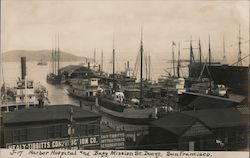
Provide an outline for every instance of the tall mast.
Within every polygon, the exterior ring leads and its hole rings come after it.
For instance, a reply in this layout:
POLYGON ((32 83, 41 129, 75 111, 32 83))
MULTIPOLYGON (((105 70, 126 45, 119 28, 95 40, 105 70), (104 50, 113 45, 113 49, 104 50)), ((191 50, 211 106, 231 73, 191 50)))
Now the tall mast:
POLYGON ((51 62, 52 66, 52 73, 54 74, 55 73, 54 66, 54 48, 52 48, 52 64, 51 62))
POLYGON ((148 61, 148 57, 149 56, 145 55, 145 63, 146 73, 145 71, 146 81, 148 78, 148 64, 147 59, 148 61))
POLYGON ((180 42, 178 42, 178 56, 177 69, 177 77, 180 78, 180 42))
POLYGON ((189 63, 190 61, 189 66, 189 76, 191 76, 191 70, 190 72, 192 64, 195 62, 193 52, 192 41, 192 37, 191 35, 190 44, 190 59, 189 63))
POLYGON ((202 55, 201 48, 200 37, 199 40, 199 59, 200 67, 202 64, 202 55))
POLYGON ((225 40, 223 35, 223 62, 226 62, 225 47, 225 40))
POLYGON ((54 51, 53 44, 54 46, 53 41, 53 37, 52 39, 52 43, 51 56, 51 64, 52 70, 52 74, 54 74, 54 51))
POLYGON ((54 73, 56 76, 57 72, 57 61, 58 57, 57 44, 57 38, 55 33, 55 39, 54 43, 55 41, 54 45, 55 43, 54 48, 54 73))
POLYGON ((114 47, 115 43, 114 38, 113 36, 113 91, 114 93, 116 89, 115 80, 115 45, 114 47))
POLYGON ((101 71, 103 71, 103 50, 102 48, 101 57, 101 71))
POLYGON ((209 59, 209 66, 211 66, 211 53, 210 40, 210 34, 209 37, 209 51, 208 49, 209 53, 208 57, 209 59))
POLYGON ((175 43, 173 41, 172 43, 172 58, 173 62, 172 60, 173 64, 173 77, 175 77, 175 62, 174 51, 174 47, 175 43))
POLYGON ((238 59, 237 66, 242 66, 241 53, 242 55, 241 48, 241 34, 240 30, 241 32, 240 28, 240 24, 239 27, 239 44, 238 42, 239 46, 238 59))
POLYGON ((93 67, 95 71, 96 61, 96 52, 94 47, 94 66, 93 67))
MULTIPOLYGON (((209 51, 208 49, 209 55, 209 65, 208 70, 209 76, 210 74, 209 69, 211 65, 211 52, 210 39, 210 34, 209 37, 209 51)), ((209 91, 211 94, 211 87, 212 89, 211 81, 211 77, 210 75, 209 77, 209 91)))
POLYGON ((59 32, 58 34, 58 59, 57 63, 58 61, 58 66, 57 71, 59 72, 57 72, 59 76, 60 63, 60 52, 59 39, 59 32))
POLYGON ((4 75, 2 69, 2 55, 1 46, 1 42, 0 45, 0 115, 1 113, 2 98, 2 94, 3 96, 2 92, 1 92, 3 87, 1 86, 4 86, 2 82, 4 82, 2 79, 2 78, 4 75))
POLYGON ((148 69, 149 73, 149 80, 151 80, 151 64, 150 53, 148 57, 149 67, 149 71, 148 69))
POLYGON ((141 25, 141 40, 140 53, 141 57, 140 70, 140 105, 142 105, 143 99, 142 92, 143 94, 142 90, 143 78, 143 28, 141 25))

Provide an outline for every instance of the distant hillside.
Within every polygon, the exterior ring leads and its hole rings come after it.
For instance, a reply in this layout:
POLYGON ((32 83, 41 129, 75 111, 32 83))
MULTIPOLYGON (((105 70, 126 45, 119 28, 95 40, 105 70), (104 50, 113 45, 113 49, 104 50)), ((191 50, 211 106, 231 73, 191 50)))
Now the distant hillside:
MULTIPOLYGON (((39 51, 31 50, 15 50, 6 52, 2 53, 3 61, 10 62, 20 61, 20 57, 26 57, 27 61, 42 61, 40 60, 47 61, 51 61, 51 50, 37 50, 39 51)), ((60 61, 86 61, 86 59, 85 57, 81 57, 71 54, 67 52, 60 51, 60 61)), ((90 60, 89 58, 88 60, 90 60)))

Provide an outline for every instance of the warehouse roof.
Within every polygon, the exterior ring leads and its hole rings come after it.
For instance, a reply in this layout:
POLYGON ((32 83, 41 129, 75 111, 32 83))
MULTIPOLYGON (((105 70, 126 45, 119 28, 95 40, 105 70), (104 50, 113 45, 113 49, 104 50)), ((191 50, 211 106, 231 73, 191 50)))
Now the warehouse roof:
POLYGON ((247 125, 247 120, 244 119, 243 116, 237 109, 233 108, 225 108, 223 109, 211 109, 192 111, 184 111, 183 113, 198 119, 206 125, 211 128, 232 127, 239 126, 243 126, 247 125))
POLYGON ((177 135, 181 135, 182 134, 194 124, 197 120, 196 118, 189 116, 179 112, 175 112, 177 113, 171 113, 165 117, 161 118, 158 120, 152 122, 153 125, 164 129, 171 132, 172 133, 177 135))
POLYGON ((247 127, 247 123, 248 121, 237 109, 233 108, 226 108, 222 109, 211 109, 192 111, 187 111, 171 113, 164 117, 152 122, 153 125, 157 127, 163 128, 163 129, 171 132, 177 135, 181 135, 197 122, 199 122, 205 126, 210 128, 211 129, 215 128, 232 127, 236 127, 243 126, 247 127))
POLYGON ((73 119, 78 120, 76 119, 96 118, 101 117, 100 115, 95 113, 84 110, 79 107, 73 105, 69 105, 68 104, 64 105, 56 105, 46 106, 43 108, 32 107, 11 112, 5 113, 3 115, 3 122, 4 124, 21 123, 30 122, 47 121, 64 120, 68 120, 70 119, 70 115, 71 107, 73 110, 73 119))

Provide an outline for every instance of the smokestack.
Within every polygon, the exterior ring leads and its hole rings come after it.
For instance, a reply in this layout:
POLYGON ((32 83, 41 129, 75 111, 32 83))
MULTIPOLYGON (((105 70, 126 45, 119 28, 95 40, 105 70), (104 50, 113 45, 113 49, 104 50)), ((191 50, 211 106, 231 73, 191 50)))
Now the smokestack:
POLYGON ((88 62, 88 70, 90 70, 90 62, 88 62))
POLYGON ((24 80, 26 75, 26 57, 21 57, 21 79, 24 80))

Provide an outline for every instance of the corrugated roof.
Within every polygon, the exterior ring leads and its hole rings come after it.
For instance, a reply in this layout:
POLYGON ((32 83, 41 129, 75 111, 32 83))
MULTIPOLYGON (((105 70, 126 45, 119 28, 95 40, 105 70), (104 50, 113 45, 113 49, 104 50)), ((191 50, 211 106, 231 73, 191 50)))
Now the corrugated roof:
MULTIPOLYGON (((229 101, 239 103, 244 99, 244 96, 240 96, 240 94, 237 98, 239 99, 236 99, 236 97, 230 98, 226 98, 217 96, 204 94, 200 93, 188 92, 184 92, 182 93, 187 94, 197 96, 209 98, 213 99, 217 99, 225 101, 229 101)), ((235 94, 234 96, 236 96, 235 94)), ((232 94, 231 95, 232 97, 232 94)))
POLYGON ((223 109, 211 109, 192 111, 185 111, 181 112, 184 113, 190 116, 198 119, 206 125, 211 128, 231 127, 240 126, 246 126, 247 124, 247 120, 245 120, 243 116, 237 109, 233 108, 225 108, 223 109))
POLYGON ((181 135, 187 130, 196 122, 200 122, 211 129, 214 128, 232 127, 245 126, 247 127, 248 120, 236 109, 234 108, 228 108, 224 109, 211 109, 203 110, 191 111, 187 111, 172 113, 164 117, 152 122, 154 126, 162 128, 175 134, 179 136, 181 135))
POLYGON ((44 121, 63 120, 68 120, 70 117, 70 112, 71 106, 73 109, 73 119, 91 118, 96 117, 101 117, 101 116, 95 113, 84 110, 79 107, 72 105, 67 105, 56 105, 46 106, 43 108, 39 108, 33 107, 24 109, 3 114, 3 123, 5 124, 31 122, 44 121))
POLYGON ((216 97, 217 98, 213 97, 199 96, 195 99, 189 104, 186 106, 192 109, 194 109, 195 107, 196 110, 209 109, 222 108, 233 107, 237 105, 239 103, 229 100, 225 100, 224 98, 216 97))
POLYGON ((164 117, 152 122, 152 124, 156 126, 164 129, 171 132, 172 133, 177 135, 181 135, 182 134, 189 128, 197 121, 197 119, 188 115, 182 114, 184 113, 177 112, 175 113, 171 113, 164 117))
POLYGON ((60 70, 62 73, 66 72, 70 75, 76 71, 77 70, 81 69, 85 71, 88 71, 88 67, 87 67, 80 65, 69 65, 67 66, 66 66, 60 69, 60 70))

